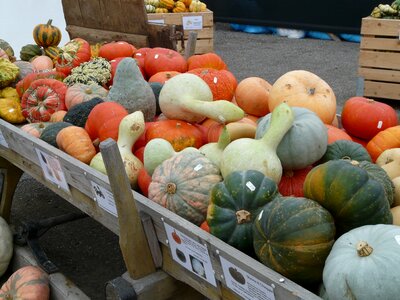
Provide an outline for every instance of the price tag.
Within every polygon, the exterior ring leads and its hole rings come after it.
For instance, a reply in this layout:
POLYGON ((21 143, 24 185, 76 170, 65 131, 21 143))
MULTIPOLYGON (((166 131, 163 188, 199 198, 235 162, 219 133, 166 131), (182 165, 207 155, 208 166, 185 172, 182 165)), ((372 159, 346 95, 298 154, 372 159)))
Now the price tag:
POLYGON ((164 225, 168 239, 172 256, 173 259, 183 267, 197 275, 197 276, 215 286, 217 286, 211 261, 208 250, 206 246, 194 240, 166 223, 164 225))
POLYGON ((196 172, 202 169, 204 167, 200 164, 199 164, 194 167, 194 171, 196 171, 196 172))
POLYGON ((112 192, 109 191, 96 183, 92 181, 91 182, 92 189, 94 196, 94 197, 100 207, 115 216, 118 217, 117 211, 114 198, 112 192))
POLYGON ((42 170, 44 175, 46 179, 61 188, 68 192, 69 192, 69 188, 63 171, 60 163, 58 159, 36 148, 36 150, 42 170))
POLYGON ((245 183, 247 184, 246 185, 249 190, 253 192, 256 188, 253 183, 249 181, 245 183))
POLYGON ((183 29, 186 30, 199 30, 203 29, 203 17, 201 16, 184 16, 182 17, 183 29))
POLYGON ((5 138, 1 130, 0 131, 0 145, 5 146, 3 147, 9 148, 9 146, 6 140, 5 139, 5 138))
POLYGON ((383 122, 381 121, 379 121, 377 125, 377 128, 380 129, 382 128, 383 122))
POLYGON ((259 280, 239 267, 233 264, 224 258, 225 257, 220 256, 220 259, 223 272, 227 287, 246 300, 275 300, 274 292, 272 287, 259 280))

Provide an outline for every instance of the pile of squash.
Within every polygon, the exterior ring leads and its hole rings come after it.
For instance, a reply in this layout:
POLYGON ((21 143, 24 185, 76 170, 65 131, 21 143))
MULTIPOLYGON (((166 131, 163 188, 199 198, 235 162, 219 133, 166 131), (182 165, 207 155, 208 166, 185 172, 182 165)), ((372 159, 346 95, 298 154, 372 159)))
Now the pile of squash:
POLYGON ((85 40, 77 38, 68 42, 48 65, 39 67, 31 61, 19 65, 4 57, 7 68, 2 69, 0 60, 1 83, 0 116, 9 122, 20 123, 3 112, 3 102, 19 103, 20 110, 12 109, 30 123, 21 125, 22 130, 43 140, 101 172, 106 173, 98 143, 112 137, 117 142, 132 188, 198 226, 292 280, 307 287, 323 284, 321 291, 331 299, 395 299, 393 292, 400 282, 399 268, 400 218, 400 127, 396 111, 387 104, 362 97, 352 97, 345 102, 339 121, 336 112, 336 97, 330 85, 317 75, 305 70, 295 70, 285 73, 272 84, 260 77, 249 77, 238 82, 221 57, 214 53, 194 55, 187 60, 176 51, 162 48, 140 48, 123 41, 106 43, 93 47, 85 40), (373 282, 359 279, 360 274, 373 274, 373 282), (390 281, 386 280, 388 270, 392 270, 390 281), (29 64, 31 72, 23 69, 29 64))
POLYGON ((173 13, 194 12, 203 12, 207 10, 207 7, 205 3, 199 0, 146 0, 144 1, 146 12, 149 13, 173 13))

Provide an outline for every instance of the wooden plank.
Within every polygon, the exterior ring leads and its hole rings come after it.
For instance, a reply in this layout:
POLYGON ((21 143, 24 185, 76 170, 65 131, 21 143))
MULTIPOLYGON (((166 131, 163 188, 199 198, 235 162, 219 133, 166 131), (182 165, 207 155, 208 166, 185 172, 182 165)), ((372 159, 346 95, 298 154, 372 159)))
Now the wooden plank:
POLYGON ((144 35, 126 33, 122 32, 103 30, 84 27, 72 25, 67 25, 66 30, 72 38, 80 37, 86 40, 90 43, 96 43, 116 41, 125 41, 131 43, 136 47, 139 48, 143 47, 147 47, 149 44, 147 33, 144 35))
POLYGON ((358 68, 358 74, 365 79, 369 80, 380 81, 391 82, 396 83, 400 83, 400 71, 398 70, 391 70, 379 69, 363 67, 358 68))
POLYGON ((176 44, 177 43, 172 40, 171 41, 172 31, 172 25, 158 24, 154 24, 148 23, 148 39, 149 47, 162 47, 170 49, 176 50, 176 44))
POLYGON ((192 32, 196 32, 197 34, 197 39, 212 39, 214 35, 214 31, 213 27, 205 27, 201 30, 185 30, 184 33, 184 38, 187 39, 189 38, 189 33, 192 32))
POLYGON ((359 59, 359 66, 364 67, 386 68, 387 69, 400 70, 400 53, 386 52, 381 52, 365 50, 360 50, 359 59))
POLYGON ((148 242, 151 253, 155 267, 158 269, 162 267, 162 255, 160 247, 151 217, 147 214, 142 212, 140 215, 141 215, 141 219, 144 231, 146 235, 147 242, 148 242))
POLYGON ((80 7, 80 1, 78 0, 62 0, 62 4, 63 8, 64 16, 67 25, 82 25, 84 23, 80 7))
POLYGON ((400 100, 400 84, 392 83, 380 82, 364 80, 364 95, 370 97, 383 98, 385 99, 400 100))
POLYGON ((183 21, 182 17, 191 16, 202 16, 203 20, 203 28, 206 27, 211 27, 214 25, 213 22, 213 12, 209 10, 208 10, 204 12, 192 13, 194 12, 178 13, 155 13, 147 14, 147 17, 149 21, 154 20, 164 20, 164 23, 167 24, 182 25, 183 21))
POLYGON ((399 39, 391 38, 381 38, 365 36, 361 38, 360 47, 360 49, 367 50, 379 50, 392 51, 396 51, 400 52, 400 44, 399 39))
MULTIPOLYGON (((61 300, 72 299, 89 300, 90 298, 71 281, 67 278, 61 273, 57 272, 49 275, 50 291, 50 300, 61 300)), ((14 244, 14 252, 11 263, 11 269, 15 271, 22 267, 30 265, 37 266, 37 263, 35 258, 28 247, 22 247, 14 244)))
POLYGON ((119 235, 119 242, 121 250, 128 272, 133 279, 138 279, 155 272, 156 270, 146 238, 132 192, 130 184, 117 144, 117 142, 110 138, 100 144, 100 149, 110 182, 117 210, 119 226, 120 230, 119 235))
POLYGON ((384 19, 375 18, 369 17, 367 17, 362 19, 361 31, 361 35, 367 35, 388 36, 398 37, 399 35, 400 20, 384 19))
MULTIPOLYGON (((102 9, 100 5, 98 0, 79 0, 79 6, 81 11, 82 19, 82 23, 78 25, 85 27, 96 29, 100 29, 103 28, 102 25, 103 20, 102 19, 103 14, 102 13, 102 9)), ((114 1, 110 1, 111 4, 114 1)))
MULTIPOLYGON (((212 39, 198 39, 196 42, 195 54, 201 54, 209 52, 213 52, 214 46, 214 40, 212 39)), ((183 52, 184 51, 182 48, 180 43, 178 43, 177 47, 177 51, 179 52, 183 52)), ((185 48, 187 44, 187 40, 185 40, 185 48)))

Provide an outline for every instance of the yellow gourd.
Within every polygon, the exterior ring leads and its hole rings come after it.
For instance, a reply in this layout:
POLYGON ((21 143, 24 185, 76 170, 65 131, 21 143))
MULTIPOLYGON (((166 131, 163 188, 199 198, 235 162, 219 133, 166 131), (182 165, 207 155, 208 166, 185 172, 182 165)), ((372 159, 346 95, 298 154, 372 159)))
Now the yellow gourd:
POLYGON ((192 12, 201 12, 206 11, 207 7, 205 3, 202 2, 197 0, 193 0, 190 5, 189 7, 189 11, 192 12))
POLYGON ((174 6, 173 11, 175 13, 185 12, 186 11, 186 7, 184 3, 181 1, 176 1, 174 6))
POLYGON ((22 114, 21 106, 19 102, 19 101, 16 100, 12 98, 0 98, 0 118, 10 123, 15 124, 22 123, 26 121, 26 119, 22 114))
POLYGON ((168 13, 168 9, 164 8, 156 8, 155 13, 168 13))
POLYGON ((159 0, 159 7, 162 8, 166 8, 168 10, 172 10, 174 7, 175 2, 172 0, 159 0))
POLYGON ((0 98, 10 98, 18 101, 19 103, 20 99, 20 98, 15 88, 9 87, 3 88, 5 89, 0 90, 0 98))

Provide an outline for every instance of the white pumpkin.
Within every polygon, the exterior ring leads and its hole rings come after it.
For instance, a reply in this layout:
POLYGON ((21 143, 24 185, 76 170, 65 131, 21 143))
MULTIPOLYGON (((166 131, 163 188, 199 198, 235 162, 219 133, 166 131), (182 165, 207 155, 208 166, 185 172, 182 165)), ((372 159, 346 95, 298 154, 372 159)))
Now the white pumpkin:
POLYGON ((11 230, 7 222, 1 217, 0 218, 0 276, 1 276, 5 273, 7 269, 13 254, 13 238, 11 230))
POLYGON ((379 224, 377 225, 368 225, 356 228, 342 235, 335 243, 329 255, 326 260, 323 272, 323 283, 325 287, 328 300, 352 300, 356 299, 369 300, 390 300, 399 299, 400 293, 400 226, 379 224))

